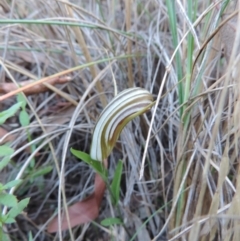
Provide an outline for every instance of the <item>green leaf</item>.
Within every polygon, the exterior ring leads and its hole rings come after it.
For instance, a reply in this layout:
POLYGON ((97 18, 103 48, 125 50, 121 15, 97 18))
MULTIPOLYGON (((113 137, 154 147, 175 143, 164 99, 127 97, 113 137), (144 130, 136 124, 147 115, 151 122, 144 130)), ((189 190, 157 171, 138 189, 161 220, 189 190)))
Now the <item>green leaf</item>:
POLYGON ((103 166, 101 162, 94 160, 90 157, 87 153, 76 150, 72 148, 71 149, 71 153, 78 158, 82 160, 89 165, 101 176, 104 181, 107 181, 107 169, 103 166))
POLYGON ((47 167, 40 168, 37 170, 33 170, 30 174, 30 178, 34 178, 45 175, 46 174, 52 171, 53 167, 51 166, 45 166, 47 167))
POLYGON ((7 215, 8 215, 8 218, 14 218, 22 212, 24 208, 28 205, 30 198, 26 198, 22 200, 18 203, 17 204, 15 207, 11 208, 7 215))
POLYGON ((120 194, 120 184, 122 173, 123 166, 123 162, 121 161, 119 161, 117 165, 115 173, 110 187, 111 191, 111 197, 113 205, 116 205, 118 203, 120 194))
POLYGON ((4 145, 0 146, 0 158, 2 156, 6 156, 10 155, 14 153, 14 150, 8 146, 7 145, 4 145))
POLYGON ((8 189, 19 185, 22 183, 22 180, 20 179, 16 180, 13 180, 9 182, 3 186, 4 189, 8 189))
POLYGON ((22 102, 18 102, 8 109, 4 111, 0 112, 0 125, 4 123, 8 118, 13 116, 21 106, 22 104, 22 102))
POLYGON ((29 231, 28 236, 28 241, 33 241, 33 238, 32 233, 33 232, 29 231))
POLYGON ((10 156, 5 156, 0 162, 0 171, 6 166, 7 166, 10 161, 11 161, 10 156))
MULTIPOLYGON (((1 224, 4 223, 5 223, 6 218, 7 220, 7 215, 1 215, 0 218, 0 231, 1 229, 1 224)), ((0 238, 0 240, 1 240, 1 239, 0 238)))
POLYGON ((118 218, 107 218, 101 221, 101 223, 102 226, 107 226, 105 227, 110 226, 118 224, 121 224, 119 225, 123 224, 122 220, 118 218))
POLYGON ((20 92, 17 96, 17 101, 22 103, 21 106, 22 109, 25 109, 26 108, 26 104, 27 104, 25 96, 21 93, 20 92))
POLYGON ((17 221, 15 219, 11 217, 7 217, 4 222, 5 224, 9 224, 14 223, 17 221))
MULTIPOLYGON (((8 234, 7 234, 2 231, 1 230, 2 234, 2 239, 1 239, 0 240, 7 241, 11 241, 8 234)), ((0 239, 1 237, 0 235, 0 239)), ((1 235, 1 232, 0 234, 1 235)))
POLYGON ((24 110, 22 110, 19 115, 19 119, 21 126, 25 127, 29 125, 30 121, 30 119, 28 113, 24 110))
POLYGON ((14 195, 6 193, 0 193, 0 203, 8 207, 14 207, 18 205, 17 199, 14 195))
MULTIPOLYGON (((35 166, 35 158, 32 158, 32 159, 29 166, 30 166, 30 167, 32 170, 35 166)), ((31 145, 31 152, 35 151, 33 149, 33 145, 31 145)))

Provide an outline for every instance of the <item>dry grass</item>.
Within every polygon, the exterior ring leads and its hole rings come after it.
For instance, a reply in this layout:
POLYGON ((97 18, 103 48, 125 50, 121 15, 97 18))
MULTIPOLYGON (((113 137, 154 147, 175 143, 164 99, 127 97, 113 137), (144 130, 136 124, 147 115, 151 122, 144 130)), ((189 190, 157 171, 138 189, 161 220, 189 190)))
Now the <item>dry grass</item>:
MULTIPOLYGON (((177 49, 181 59, 182 79, 177 79, 179 77, 169 24, 170 19, 165 1, 82 1, 52 0, 38 1, 30 0, 4 1, 0 2, 0 56, 1 74, 0 85, 9 82, 17 84, 29 79, 36 80, 79 66, 67 74, 72 78, 70 82, 55 86, 44 83, 51 90, 26 97, 31 121, 27 129, 20 126, 17 116, 10 119, 2 126, 12 137, 10 144, 15 150, 11 164, 1 174, 1 181, 6 182, 20 176, 25 182, 14 192, 19 198, 32 197, 25 214, 19 216, 15 224, 7 226, 10 240, 93 240, 156 240, 240 240, 239 224, 240 220, 239 125, 239 111, 240 107, 239 90, 239 47, 240 33, 238 12, 220 28, 218 26, 238 9, 235 0, 230 2, 220 17, 221 2, 193 1, 197 6, 196 20, 192 21, 188 18, 187 1, 176 1, 178 44, 177 49), (84 198, 92 192, 94 174, 90 167, 73 157, 70 152, 70 146, 82 151, 89 152, 92 128, 103 108, 113 97, 115 80, 119 91, 132 86, 140 86, 151 91, 157 100, 156 108, 149 114, 135 120, 124 129, 117 145, 109 159, 109 175, 112 180, 117 161, 121 158, 124 162, 124 170, 121 183, 121 200, 117 208, 113 208, 107 191, 103 202, 100 215, 96 222, 54 234, 47 234, 46 228, 57 208, 64 208, 73 203, 84 198), (102 227, 99 222, 106 217, 120 217, 125 224, 109 228, 102 227), (192 56, 188 56, 189 42, 187 35, 188 30, 192 33, 194 44, 192 56), (30 178, 35 172, 49 166, 54 167, 50 173, 30 178), (146 154, 143 179, 139 180, 142 157, 146 154), (179 84, 183 85, 184 98, 179 98, 179 84), (188 61, 191 57, 193 62, 189 68, 188 61), (36 164, 31 167, 33 156, 36 164), (29 140, 26 130, 32 136, 29 140), (32 239, 28 238, 31 231, 32 239)), ((0 101, 1 110, 10 106, 16 101, 14 96, 0 101)))

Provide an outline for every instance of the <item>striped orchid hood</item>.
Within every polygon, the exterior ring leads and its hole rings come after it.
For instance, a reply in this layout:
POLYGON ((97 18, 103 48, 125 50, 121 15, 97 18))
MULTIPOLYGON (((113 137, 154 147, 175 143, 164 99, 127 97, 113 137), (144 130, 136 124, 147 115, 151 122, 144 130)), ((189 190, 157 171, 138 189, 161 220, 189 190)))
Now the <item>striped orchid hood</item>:
POLYGON ((135 87, 135 88, 126 89, 113 98, 113 100, 105 107, 98 120, 94 128, 91 146, 90 154, 91 158, 95 160, 102 161, 109 156, 122 130, 126 124, 134 118, 144 113, 151 108, 154 103, 152 94, 146 90, 142 88, 135 87))

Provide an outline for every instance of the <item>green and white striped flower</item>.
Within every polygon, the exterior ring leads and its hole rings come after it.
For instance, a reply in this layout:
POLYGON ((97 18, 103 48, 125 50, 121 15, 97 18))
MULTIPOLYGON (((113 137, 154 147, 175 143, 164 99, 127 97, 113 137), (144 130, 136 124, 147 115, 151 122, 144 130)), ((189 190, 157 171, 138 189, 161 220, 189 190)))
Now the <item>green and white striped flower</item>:
POLYGON ((122 130, 126 124, 134 118, 144 113, 152 107, 153 103, 153 97, 151 93, 144 89, 140 88, 130 88, 119 93, 105 108, 101 114, 96 125, 94 129, 91 147, 90 154, 91 158, 95 160, 101 161, 109 156, 122 130))

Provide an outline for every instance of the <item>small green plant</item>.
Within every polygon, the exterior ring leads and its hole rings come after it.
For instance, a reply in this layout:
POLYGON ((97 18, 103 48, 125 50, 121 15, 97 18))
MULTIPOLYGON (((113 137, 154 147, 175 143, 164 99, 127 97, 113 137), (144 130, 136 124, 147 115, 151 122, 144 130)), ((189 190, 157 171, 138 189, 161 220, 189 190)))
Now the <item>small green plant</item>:
MULTIPOLYGON (((152 95, 148 91, 141 88, 130 88, 118 94, 105 108, 101 114, 96 125, 94 129, 90 153, 90 156, 86 153, 77 150, 71 149, 72 154, 78 158, 82 160, 89 165, 99 174, 106 184, 110 193, 111 197, 111 201, 114 206, 118 204, 120 196, 120 185, 122 173, 123 166, 123 162, 121 161, 118 162, 114 176, 110 185, 108 182, 108 174, 107 170, 102 163, 110 154, 122 130, 129 121, 142 114, 149 110, 154 103, 152 95)), ((117 218, 107 218, 102 221, 102 225, 107 226, 111 226, 115 224, 122 224, 121 219, 117 218)))
MULTIPOLYGON (((73 154, 87 163, 101 176, 104 181, 108 180, 107 179, 107 172, 102 164, 103 160, 107 159, 116 143, 123 128, 132 120, 136 117, 144 113, 150 109, 154 103, 152 94, 146 90, 141 88, 130 88, 125 90, 120 93, 105 107, 98 120, 94 128, 91 146, 90 155, 83 152, 77 151, 72 149, 73 154)), ((122 170, 122 163, 120 162, 117 167, 116 174, 110 187, 113 191, 113 198, 117 199, 112 203, 116 205, 116 200, 118 200, 118 187, 120 184, 120 178, 122 170)))
MULTIPOLYGON (((106 186, 108 188, 113 206, 117 206, 120 198, 120 185, 123 167, 122 161, 118 162, 111 185, 108 180, 107 159, 115 145, 118 138, 122 130, 129 121, 149 110, 154 105, 153 96, 147 90, 140 88, 130 88, 117 95, 104 109, 98 120, 94 129, 90 153, 90 155, 86 153, 77 150, 71 149, 72 154, 86 163, 94 169, 96 173, 95 178, 95 185, 94 192, 86 199, 72 205, 69 209, 69 215, 71 212, 74 222, 69 226, 73 227, 93 220, 98 217, 100 206, 106 186), (76 215, 72 213, 72 211, 77 209, 81 215, 76 215)), ((103 220, 103 225, 107 225, 109 226, 122 223, 121 219, 113 217, 103 220)), ((48 227, 48 232, 55 232, 59 230, 58 225, 58 218, 54 218, 48 227)), ((69 228, 68 220, 64 217, 61 231, 69 228)), ((118 212, 117 216, 121 216, 119 211, 117 208, 118 212)))
MULTIPOLYGON (((26 198, 20 201, 17 200, 16 196, 12 194, 7 192, 10 188, 15 187, 21 184, 23 180, 13 180, 4 184, 0 182, 0 206, 1 210, 0 215, 0 240, 8 240, 8 236, 4 233, 3 228, 5 224, 9 224, 15 222, 15 219, 17 215, 21 214, 24 209, 28 204, 30 198, 26 198), (2 209, 3 211, 4 207, 8 209, 9 210, 5 213, 7 214, 2 214, 2 209)), ((0 146, 0 172, 8 165, 11 160, 11 156, 14 152, 13 148, 8 147, 10 146, 6 144, 0 146)), ((0 112, 0 124, 2 124, 10 117, 14 115, 21 106, 23 102, 18 102, 10 108, 4 111, 0 112)))
POLYGON ((118 218, 105 218, 107 219, 103 219, 101 222, 101 226, 102 225, 106 227, 108 227, 114 225, 119 225, 123 224, 122 220, 118 218))
POLYGON ((117 165, 116 169, 111 185, 108 184, 108 172, 106 168, 98 161, 93 160, 87 153, 72 149, 71 150, 72 154, 86 163, 94 169, 101 177, 104 180, 108 187, 111 195, 111 200, 113 205, 116 206, 119 200, 120 194, 120 184, 122 172, 122 168, 123 164, 122 161, 119 161, 117 165))
MULTIPOLYGON (((19 114, 19 121, 21 125, 21 126, 26 128, 26 133, 28 141, 29 142, 33 141, 32 140, 32 138, 28 128, 27 127, 29 126, 30 122, 30 117, 26 109, 27 102, 25 96, 21 93, 20 92, 17 96, 17 99, 19 103, 23 103, 21 105, 21 110, 19 114)), ((31 161, 29 166, 27 170, 25 171, 30 174, 31 174, 32 170, 34 170, 35 164, 35 160, 34 157, 31 161)), ((36 148, 36 147, 33 143, 30 147, 32 153, 36 148)), ((33 178, 31 176, 30 180, 31 184, 33 182, 33 178)))
MULTIPOLYGON (((25 178, 24 179, 25 182, 29 182, 31 184, 37 179, 35 178, 41 177, 46 174, 52 171, 53 166, 49 166, 41 167, 37 169, 36 164, 35 158, 32 158, 30 164, 26 169, 24 173, 25 178)), ((26 130, 27 141, 30 143, 32 142, 32 137, 28 127, 30 123, 30 117, 26 109, 27 101, 25 97, 22 93, 17 94, 17 99, 18 103, 21 103, 19 115, 19 121, 22 127, 24 127, 26 130)), ((30 147, 31 153, 35 151, 36 147, 36 145, 32 143, 30 147)), ((38 179, 37 184, 40 189, 43 185, 43 181, 38 179)), ((28 189, 28 185, 26 185, 21 191, 21 193, 23 193, 28 189)))

